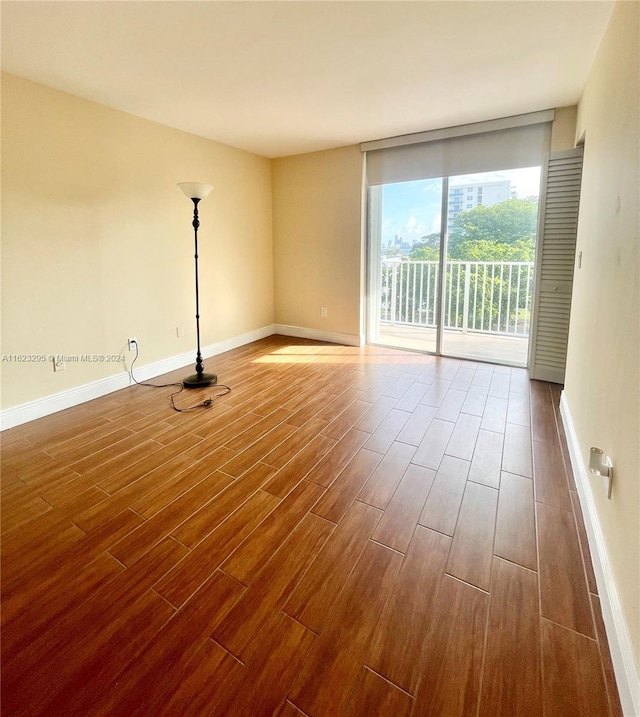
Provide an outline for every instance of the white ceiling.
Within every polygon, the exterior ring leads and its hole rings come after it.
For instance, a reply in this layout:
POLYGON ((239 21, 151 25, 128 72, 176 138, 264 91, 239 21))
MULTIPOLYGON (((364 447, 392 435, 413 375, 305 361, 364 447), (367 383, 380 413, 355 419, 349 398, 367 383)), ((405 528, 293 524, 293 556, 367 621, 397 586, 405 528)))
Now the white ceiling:
POLYGON ((28 1, 2 2, 2 70, 132 114, 269 157, 283 156, 357 143, 364 141, 577 103, 614 3, 589 1, 487 2, 376 1, 256 2, 181 1, 157 2, 34 2, 28 1))

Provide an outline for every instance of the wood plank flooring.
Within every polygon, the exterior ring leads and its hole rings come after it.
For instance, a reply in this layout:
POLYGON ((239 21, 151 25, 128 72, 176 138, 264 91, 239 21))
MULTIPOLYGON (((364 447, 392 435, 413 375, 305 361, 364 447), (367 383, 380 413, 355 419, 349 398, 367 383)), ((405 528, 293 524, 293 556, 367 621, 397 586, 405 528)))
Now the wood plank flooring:
MULTIPOLYGON (((169 407, 169 390, 135 386, 2 433, 2 703, 6 715, 122 716, 361 717, 621 717, 621 712, 580 508, 558 413, 559 388, 529 380, 525 370, 372 347, 354 348, 275 336, 213 358, 208 363, 233 390, 205 410, 177 413, 169 407)), ((180 394, 185 407, 211 395, 212 389, 180 394)), ((178 380, 186 370, 162 378, 178 380)))

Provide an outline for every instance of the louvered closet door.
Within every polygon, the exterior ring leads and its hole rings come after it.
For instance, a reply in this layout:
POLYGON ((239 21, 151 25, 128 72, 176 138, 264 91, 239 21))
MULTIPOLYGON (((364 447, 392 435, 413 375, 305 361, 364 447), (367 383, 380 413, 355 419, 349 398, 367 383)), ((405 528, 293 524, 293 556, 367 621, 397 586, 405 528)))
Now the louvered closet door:
POLYGON ((536 264, 536 287, 529 362, 529 369, 531 378, 558 383, 564 383, 574 267, 583 154, 583 147, 574 150, 551 152, 543 172, 543 192, 540 215, 536 264))

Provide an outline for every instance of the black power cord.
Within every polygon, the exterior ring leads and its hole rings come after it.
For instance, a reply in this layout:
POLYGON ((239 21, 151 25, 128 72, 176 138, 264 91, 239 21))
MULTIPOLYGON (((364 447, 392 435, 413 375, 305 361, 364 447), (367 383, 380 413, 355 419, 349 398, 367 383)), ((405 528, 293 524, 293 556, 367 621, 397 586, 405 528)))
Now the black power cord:
POLYGON ((221 388, 226 390, 210 397, 201 402, 188 407, 182 408, 175 405, 175 397, 183 391, 184 387, 183 383, 179 382, 164 384, 157 384, 145 382, 141 382, 135 379, 133 372, 133 367, 139 356, 139 350, 137 341, 131 341, 135 346, 135 356, 130 366, 129 373, 132 381, 138 385, 156 388, 175 387, 179 387, 179 389, 170 395, 171 404, 174 410, 180 412, 185 412, 201 408, 208 408, 213 404, 214 400, 231 392, 231 388, 224 384, 215 383, 211 388, 221 388))

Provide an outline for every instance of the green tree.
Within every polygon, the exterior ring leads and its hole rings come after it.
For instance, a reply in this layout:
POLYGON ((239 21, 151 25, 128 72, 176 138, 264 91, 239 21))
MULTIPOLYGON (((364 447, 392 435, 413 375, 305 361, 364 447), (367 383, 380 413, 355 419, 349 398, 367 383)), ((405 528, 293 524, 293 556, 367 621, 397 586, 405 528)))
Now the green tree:
POLYGON ((455 218, 452 230, 449 235, 448 250, 449 256, 454 259, 485 261, 532 261, 534 255, 538 205, 535 196, 524 199, 511 199, 489 206, 479 206, 467 211, 460 212, 455 218))
POLYGON ((440 232, 435 232, 437 233, 432 233, 421 237, 420 244, 426 246, 432 247, 433 248, 438 249, 440 244, 440 232))
POLYGON ((439 249, 422 243, 414 245, 410 254, 410 259, 413 261, 437 261, 439 258, 439 249))
POLYGON ((521 262, 533 262, 535 257, 535 239, 519 239, 511 243, 504 243, 486 240, 469 240, 459 243, 455 249, 455 255, 450 254, 450 258, 461 259, 468 261, 498 261, 521 262))

